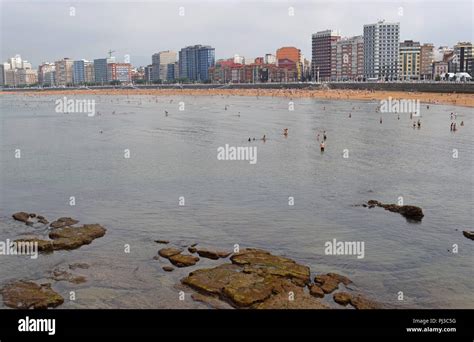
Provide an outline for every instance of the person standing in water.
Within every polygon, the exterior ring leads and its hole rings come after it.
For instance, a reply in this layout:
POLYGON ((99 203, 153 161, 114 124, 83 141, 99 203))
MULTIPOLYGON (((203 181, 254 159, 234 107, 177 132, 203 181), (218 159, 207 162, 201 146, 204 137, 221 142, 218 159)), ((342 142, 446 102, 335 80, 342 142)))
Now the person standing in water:
POLYGON ((325 130, 323 133, 323 141, 326 141, 327 137, 326 132, 325 130))
POLYGON ((325 145, 324 141, 320 143, 320 148, 321 152, 324 152, 325 148, 325 145))

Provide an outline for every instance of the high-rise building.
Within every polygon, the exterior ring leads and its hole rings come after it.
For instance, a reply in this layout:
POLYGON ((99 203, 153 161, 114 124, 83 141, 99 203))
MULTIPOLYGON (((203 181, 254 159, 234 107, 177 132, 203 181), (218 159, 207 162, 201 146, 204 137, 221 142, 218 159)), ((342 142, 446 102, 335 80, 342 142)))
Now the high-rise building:
POLYGON ((43 62, 38 68, 38 82, 40 85, 47 86, 53 86, 55 83, 55 63, 53 63, 43 62))
POLYGON ((367 79, 383 79, 390 80, 397 79, 399 55, 399 47, 400 27, 399 23, 389 23, 384 21, 380 21, 374 24, 364 25, 364 74, 367 79))
POLYGON ((127 83, 131 82, 131 64, 129 63, 108 63, 107 66, 107 82, 118 81, 125 83, 127 83))
POLYGON ((16 84, 19 85, 32 85, 37 83, 38 81, 38 76, 37 71, 30 68, 25 69, 23 68, 21 69, 17 69, 17 73, 16 78, 17 76, 16 84))
POLYGON ((179 55, 179 72, 180 78, 185 78, 191 81, 204 82, 209 80, 208 72, 210 67, 214 66, 215 62, 215 49, 210 46, 195 45, 186 47, 180 50, 179 55))
POLYGON ((145 72, 144 78, 145 82, 152 82, 153 78, 152 80, 153 70, 153 66, 151 65, 149 65, 145 67, 144 74, 145 72))
POLYGON ((434 48, 433 44, 429 43, 426 43, 421 46, 420 51, 420 79, 426 80, 428 79, 432 79, 433 68, 432 65, 434 61, 434 48))
POLYGON ((364 43, 363 36, 355 36, 348 38, 343 38, 332 45, 331 68, 331 80, 335 81, 344 80, 362 80, 364 75, 364 43))
POLYGON ((5 84, 5 68, 3 63, 1 64, 0 65, 0 86, 4 86, 5 84))
POLYGON ((107 76, 108 69, 107 65, 110 63, 115 63, 115 57, 108 57, 110 58, 106 58, 94 59, 94 67, 95 83, 103 84, 108 82, 108 74, 107 76))
POLYGON ((13 70, 23 68, 23 62, 21 56, 18 54, 13 57, 9 58, 8 62, 10 65, 10 69, 13 70))
POLYGON ((416 80, 420 79, 420 63, 421 47, 419 42, 415 42, 412 40, 406 40, 400 43, 399 48, 398 79, 403 80, 416 80))
POLYGON ((69 85, 73 83, 73 67, 74 63, 72 59, 66 58, 63 59, 55 62, 55 81, 56 85, 65 86, 65 85, 69 85))
POLYGON ((179 65, 177 61, 176 62, 168 64, 167 67, 167 73, 166 80, 169 81, 173 81, 179 78, 179 65))
POLYGON ((84 60, 78 60, 74 61, 73 68, 73 83, 77 85, 78 84, 84 84, 86 81, 86 66, 91 64, 92 63, 88 61, 83 59, 84 60))
POLYGON ((85 83, 95 83, 95 74, 94 63, 91 61, 89 61, 85 63, 84 70, 84 79, 85 83))
POLYGON ((159 80, 164 81, 168 80, 168 65, 173 64, 177 61, 177 53, 173 51, 167 51, 163 51, 156 53, 152 55, 152 67, 153 65, 152 74, 152 78, 154 82, 159 80))
POLYGON ((336 42, 340 40, 340 36, 337 32, 330 30, 326 30, 324 31, 320 31, 312 35, 312 63, 311 63, 313 78, 318 81, 326 81, 330 80, 331 74, 331 69, 332 47, 336 42))
POLYGON ((454 47, 454 53, 457 57, 458 60, 457 65, 457 72, 466 72, 473 76, 474 76, 472 68, 473 58, 473 46, 471 42, 458 42, 454 47))
POLYGON ((5 71, 5 78, 4 82, 6 86, 14 86, 18 85, 17 78, 17 74, 16 70, 18 69, 8 69, 6 70, 5 71))

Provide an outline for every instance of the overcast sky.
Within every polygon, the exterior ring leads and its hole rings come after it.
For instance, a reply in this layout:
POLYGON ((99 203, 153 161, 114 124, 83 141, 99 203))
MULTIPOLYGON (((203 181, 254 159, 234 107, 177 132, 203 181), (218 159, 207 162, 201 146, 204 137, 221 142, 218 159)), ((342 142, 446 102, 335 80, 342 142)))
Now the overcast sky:
POLYGON ((321 30, 330 29, 339 30, 343 36, 362 35, 364 24, 376 22, 379 18, 401 23, 401 40, 410 39, 418 41, 451 46, 460 41, 472 41, 473 23, 473 6, 471 0, 420 0, 398 1, 387 0, 277 1, 155 1, 126 1, 120 0, 108 1, 58 0, 54 1, 26 0, 1 0, 1 37, 0 54, 3 61, 17 53, 35 66, 44 61, 53 61, 66 57, 74 59, 92 59, 105 57, 109 49, 116 50, 114 54, 119 62, 128 54, 134 66, 151 64, 151 54, 164 50, 178 51, 184 46, 197 44, 210 45, 216 49, 216 59, 229 57, 238 54, 249 57, 262 56, 266 53, 274 53, 280 46, 295 46, 301 49, 306 58, 311 59, 311 34, 321 30), (75 7, 75 16, 70 15, 70 6, 75 7), (294 8, 294 16, 288 15, 290 6, 294 8), (184 16, 179 15, 180 6, 184 7, 184 16), (403 7, 403 15, 399 14, 399 7, 403 7))

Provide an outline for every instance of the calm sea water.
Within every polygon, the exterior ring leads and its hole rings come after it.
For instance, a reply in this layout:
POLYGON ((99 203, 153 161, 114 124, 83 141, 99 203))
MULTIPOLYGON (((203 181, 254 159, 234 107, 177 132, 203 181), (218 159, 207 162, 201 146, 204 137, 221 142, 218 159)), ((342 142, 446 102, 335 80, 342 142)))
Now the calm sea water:
MULTIPOLYGON (((440 105, 422 106, 422 129, 413 129, 408 114, 375 113, 378 102, 294 99, 295 111, 288 111, 288 98, 220 97, 196 97, 114 96, 76 97, 96 100, 97 115, 55 113, 55 96, 1 95, 0 240, 13 239, 23 234, 44 233, 11 219, 12 212, 27 211, 45 215, 50 221, 61 216, 71 216, 85 223, 102 223, 108 230, 104 237, 73 251, 60 251, 32 260, 25 257, 1 256, 0 284, 15 279, 46 279, 49 270, 75 262, 88 262, 92 267, 81 271, 89 280, 85 284, 54 283, 53 287, 67 297, 69 291, 76 290, 76 301, 67 300, 61 308, 197 308, 205 306, 192 300, 178 301, 179 280, 197 267, 179 269, 167 274, 160 269, 166 262, 152 259, 160 247, 152 240, 165 238, 179 245, 194 243, 228 249, 234 246, 263 248, 310 266, 313 274, 332 271, 350 276, 355 287, 375 299, 401 307, 444 308, 474 308, 473 242, 462 236, 462 230, 473 230, 473 109, 440 105), (378 208, 370 209, 354 206, 372 199, 394 204, 402 195, 405 203, 421 206, 426 214, 421 224, 409 223, 400 215, 378 208), (226 144, 233 146, 258 146, 258 162, 253 166, 245 161, 217 161, 217 148, 226 144), (365 242, 365 257, 324 255, 324 243, 332 240, 365 242), (320 153, 315 132, 328 131, 326 152, 320 153), (456 112, 459 130, 453 134, 449 129, 451 112, 456 112), (249 137, 260 138, 264 133, 269 140, 247 143, 249 137), (185 206, 177 206, 180 195, 185 198, 185 206), (69 206, 70 195, 76 198, 76 206, 69 206), (403 291, 405 300, 397 301, 398 291, 403 291), (15 149, 21 149, 21 159, 15 159, 15 149), (282 128, 289 128, 289 137, 282 136, 282 128), (124 158, 124 149, 130 149, 130 159, 124 158), (343 159, 343 149, 349 149, 349 158, 343 159), (289 196, 294 197, 294 206, 287 205, 289 196), (185 104, 184 112, 178 110, 180 100, 185 104), (458 244, 458 254, 451 253, 454 244, 458 244), (453 149, 458 149, 459 157, 453 159, 453 149), (124 245, 130 245, 130 253, 124 253, 124 245)), ((215 265, 219 262, 202 259, 197 268, 215 265)))

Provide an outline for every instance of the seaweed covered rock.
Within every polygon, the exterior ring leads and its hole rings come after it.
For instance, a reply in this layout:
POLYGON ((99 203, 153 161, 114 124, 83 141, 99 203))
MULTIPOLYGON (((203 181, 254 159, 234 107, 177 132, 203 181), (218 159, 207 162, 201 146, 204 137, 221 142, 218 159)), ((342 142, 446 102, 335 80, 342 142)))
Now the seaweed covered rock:
POLYGON ((29 281, 17 281, 7 285, 0 290, 5 305, 12 308, 23 309, 45 309, 51 307, 56 307, 62 304, 64 301, 63 297, 51 289, 51 284, 39 284, 29 281))

